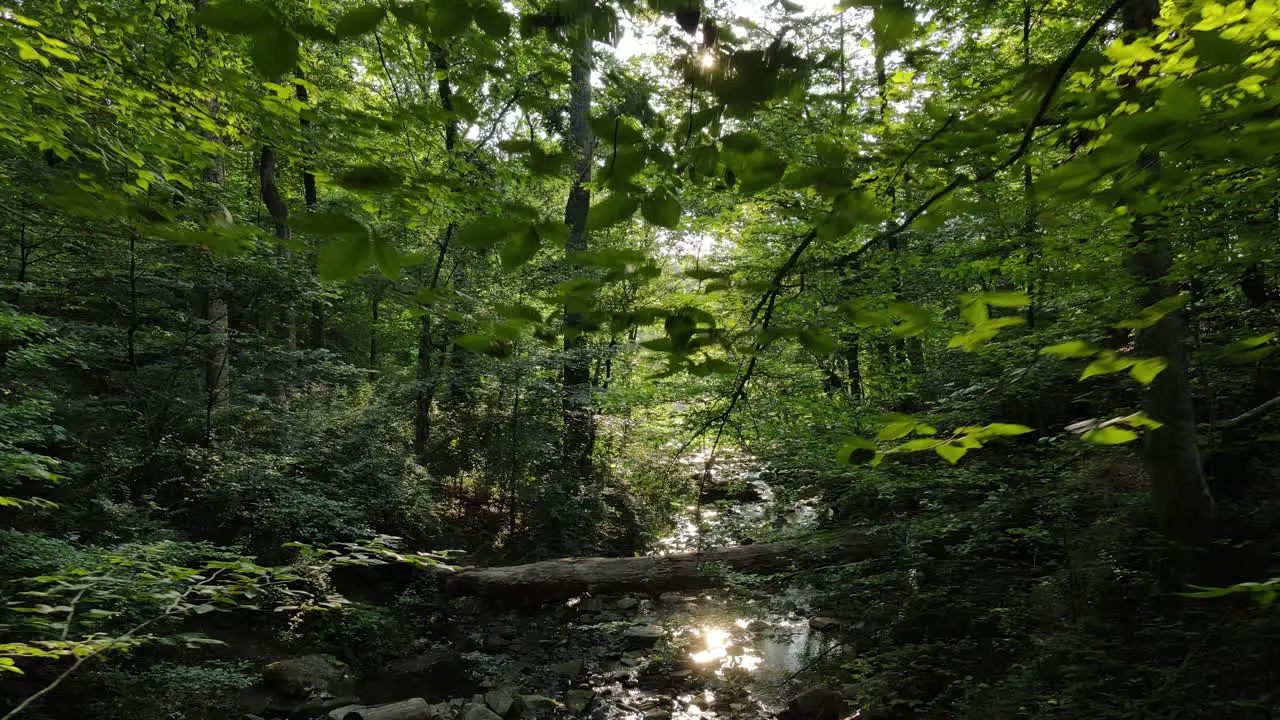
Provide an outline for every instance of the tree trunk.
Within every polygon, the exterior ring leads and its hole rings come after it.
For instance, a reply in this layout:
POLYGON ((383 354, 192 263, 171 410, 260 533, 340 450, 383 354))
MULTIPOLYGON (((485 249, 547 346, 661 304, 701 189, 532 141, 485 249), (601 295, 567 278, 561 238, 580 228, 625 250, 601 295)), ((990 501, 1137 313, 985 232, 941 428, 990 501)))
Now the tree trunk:
MULTIPOLYGON (((325 344, 324 334, 325 322, 324 304, 318 299, 313 299, 310 304, 310 311, 309 346, 314 349, 323 348, 325 344)), ((318 204, 318 192, 315 174, 309 166, 304 166, 302 174, 305 207, 308 214, 316 212, 318 204)), ((304 104, 309 101, 309 92, 303 84, 295 84, 297 99, 304 104)), ((305 117, 299 120, 304 136, 309 132, 310 122, 305 117)), ((294 71, 300 79, 304 76, 300 70, 294 71)), ((310 268, 315 266, 314 258, 308 264, 310 268)))
MULTIPOLYGON (((259 157, 259 174, 261 199, 268 211, 276 238, 281 241, 278 251, 281 261, 287 268, 291 255, 287 245, 291 235, 288 219, 288 209, 277 183, 277 151, 272 147, 264 144, 259 157)), ((296 326, 297 322, 296 311, 293 304, 292 288, 287 288, 280 320, 280 333, 283 349, 290 358, 289 367, 296 347, 297 337, 296 326)), ((287 370, 275 382, 277 396, 282 398, 288 393, 287 370)))
MULTIPOLYGON (((200 301, 200 311, 208 340, 204 363, 205 407, 205 445, 211 444, 213 439, 213 417, 215 410, 229 405, 229 381, 231 372, 229 350, 229 308, 227 299, 228 289, 221 278, 215 277, 217 270, 213 262, 207 261, 205 271, 209 276, 204 281, 200 301)), ((226 183, 219 157, 210 157, 210 164, 204 173, 204 181, 220 189, 226 183)), ((208 100, 207 109, 210 117, 215 119, 219 108, 217 98, 208 100)), ((217 212, 226 213, 225 207, 215 200, 208 209, 210 214, 217 212)), ((208 0, 193 0, 194 9, 199 10, 207 4, 208 0)), ((216 142, 218 138, 214 132, 201 131, 205 137, 216 142)), ((203 41, 206 35, 203 27, 196 27, 197 37, 203 41)))
MULTIPOLYGON (((571 56, 571 94, 569 108, 569 126, 573 150, 575 154, 572 183, 566 204, 565 221, 569 229, 566 251, 571 275, 579 275, 583 269, 573 258, 573 254, 588 250, 586 223, 590 200, 589 183, 591 179, 593 139, 588 121, 592 102, 591 71, 591 39, 587 28, 582 27, 577 29, 580 34, 571 56)), ((583 314, 566 307, 564 314, 564 346, 562 401, 563 432, 562 445, 563 466, 569 476, 579 480, 587 480, 592 474, 591 456, 594 434, 588 345, 583 330, 583 314)))
POLYGON ((788 570, 794 565, 832 557, 866 558, 874 555, 878 546, 859 536, 850 535, 830 544, 810 544, 799 540, 757 544, 659 556, 611 558, 568 558, 507 567, 467 569, 446 577, 446 591, 458 595, 477 595, 518 600, 551 600, 575 596, 586 592, 601 593, 627 591, 661 592, 667 590, 683 590, 714 586, 725 581, 722 574, 707 572, 709 566, 722 565, 743 573, 769 573, 788 570))
MULTIPOLYGON (((1207 536, 1213 508, 1213 503, 1203 476, 1198 449, 1185 344, 1186 332, 1185 317, 1180 310, 1165 315, 1156 325, 1136 331, 1136 354, 1143 357, 1164 357, 1168 365, 1143 392, 1143 408, 1151 417, 1163 423, 1162 427, 1148 432, 1143 450, 1143 461, 1151 482, 1154 505, 1161 526, 1172 535, 1188 541, 1204 540, 1207 536)), ((1126 268, 1142 289, 1140 303, 1145 306, 1176 295, 1176 287, 1168 276, 1173 260, 1171 244, 1156 216, 1135 214, 1132 224, 1132 244, 1126 268)), ((1132 34, 1149 33, 1159 12, 1159 0, 1133 0, 1124 10, 1124 29, 1132 34)), ((1140 171, 1155 177, 1160 171, 1160 153, 1149 150, 1141 153, 1138 160, 1140 171)), ((1152 183, 1149 179, 1137 193, 1150 192, 1152 183)))
MULTIPOLYGON (((419 464, 427 464, 432 422, 431 416, 439 380, 433 368, 432 355, 440 341, 435 337, 436 329, 432 314, 434 308, 428 306, 420 322, 417 360, 415 374, 416 379, 414 429, 414 453, 419 464)), ((452 89, 448 79, 448 58, 443 48, 434 43, 429 43, 429 51, 434 66, 440 74, 437 84, 437 95, 443 109, 453 111, 452 89)), ((457 224, 451 221, 442 232, 438 242, 438 251, 428 288, 433 291, 438 288, 444 264, 450 251, 452 238, 457 224)), ((445 125, 445 151, 450 157, 454 153, 458 134, 457 120, 451 119, 445 125)))

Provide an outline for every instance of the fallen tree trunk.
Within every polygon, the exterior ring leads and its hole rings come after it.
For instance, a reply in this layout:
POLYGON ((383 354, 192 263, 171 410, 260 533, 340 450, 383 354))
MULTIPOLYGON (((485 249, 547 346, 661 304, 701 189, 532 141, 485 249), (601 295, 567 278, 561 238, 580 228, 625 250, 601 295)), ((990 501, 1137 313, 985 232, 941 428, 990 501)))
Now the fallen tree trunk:
POLYGON ((870 557, 876 552, 872 544, 861 536, 848 536, 833 542, 791 541, 712 549, 697 553, 684 553, 659 556, 612 558, 597 557, 560 559, 506 567, 465 569, 445 579, 446 590, 453 594, 543 600, 566 598, 588 592, 603 593, 629 591, 657 592, 711 587, 723 583, 723 574, 715 571, 717 567, 725 567, 736 572, 762 574, 791 570, 796 565, 842 556, 857 558, 870 557))

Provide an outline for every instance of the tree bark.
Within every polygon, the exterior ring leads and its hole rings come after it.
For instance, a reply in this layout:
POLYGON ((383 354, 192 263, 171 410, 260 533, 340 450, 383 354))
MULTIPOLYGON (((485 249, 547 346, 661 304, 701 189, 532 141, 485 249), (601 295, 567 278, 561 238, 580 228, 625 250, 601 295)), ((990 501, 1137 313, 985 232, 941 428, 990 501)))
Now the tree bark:
POLYGON ((836 557, 860 558, 873 556, 879 547, 861 536, 850 535, 830 544, 814 544, 798 541, 757 544, 659 556, 612 558, 568 558, 508 567, 466 569, 447 577, 445 583, 447 592, 458 595, 478 595, 498 598, 548 600, 570 597, 587 592, 599 592, 684 590, 715 586, 724 582, 723 574, 709 571, 715 566, 726 566, 738 572, 751 573, 769 573, 788 570, 797 563, 836 557))
MULTIPOLYGON (((433 369, 432 356, 439 342, 432 314, 434 308, 428 307, 420 320, 417 361, 415 372, 416 383, 414 425, 414 453, 419 464, 427 464, 432 424, 432 412, 436 390, 439 385, 438 371, 433 369)), ((437 95, 443 109, 453 111, 452 88, 448 78, 449 63, 444 48, 434 43, 429 43, 429 51, 434 67, 441 72, 437 85, 437 95)), ((428 288, 433 291, 438 288, 444 264, 451 248, 451 241, 457 225, 451 221, 441 233, 438 243, 438 251, 428 288)), ((458 134, 458 122, 451 118, 445 125, 445 151, 450 157, 454 153, 458 134)), ((440 366, 442 371, 444 363, 442 359, 440 366)))
MULTIPOLYGON (((282 242, 277 251, 281 261, 287 268, 291 255, 286 243, 290 240, 291 234, 288 218, 288 209, 277 183, 277 170, 278 158, 276 150, 269 145, 264 145, 259 156, 259 174, 261 199, 268 212, 276 238, 282 242)), ((280 334, 284 352, 292 358, 297 342, 297 313, 294 307, 292 287, 287 287, 280 322, 280 334)), ((282 398, 287 395, 289 387, 286 373, 282 373, 275 383, 275 393, 282 398)))
MULTIPOLYGON (((1143 463, 1151 481, 1153 500, 1159 523, 1167 533, 1192 543, 1206 539, 1213 510, 1213 502, 1204 479, 1199 455, 1189 379, 1185 316, 1180 310, 1166 314, 1156 325, 1136 331, 1135 349, 1140 357, 1164 357, 1168 365, 1143 392, 1143 410, 1164 425, 1148 432, 1143 450, 1143 463)), ((1169 240, 1157 217, 1147 214, 1136 214, 1132 223, 1132 246, 1126 261, 1128 272, 1141 287, 1140 302, 1144 307, 1177 294, 1177 288, 1168 276, 1173 262, 1173 251, 1169 240)), ((1125 32, 1133 34, 1149 33, 1159 12, 1159 0, 1134 0, 1125 7, 1123 18, 1125 32)), ((1139 171, 1151 178, 1160 172, 1159 151, 1145 149, 1138 158, 1139 171)), ((1152 183, 1149 178, 1137 193, 1150 192, 1152 183)))
MULTIPOLYGON (((587 28, 579 27, 580 34, 571 56, 571 93, 569 107, 569 125, 571 145, 575 156, 572 183, 566 204, 565 222, 569 229, 566 251, 571 275, 580 275, 584 268, 573 259, 573 254, 586 251, 588 247, 586 224, 590 200, 589 183, 591 179, 593 138, 588 121, 592 102, 591 69, 591 38, 587 28)), ((594 435, 589 355, 586 337, 583 332, 583 314, 566 306, 564 313, 562 408, 563 427, 562 448, 563 467, 570 476, 584 481, 592 476, 592 454, 594 435)))

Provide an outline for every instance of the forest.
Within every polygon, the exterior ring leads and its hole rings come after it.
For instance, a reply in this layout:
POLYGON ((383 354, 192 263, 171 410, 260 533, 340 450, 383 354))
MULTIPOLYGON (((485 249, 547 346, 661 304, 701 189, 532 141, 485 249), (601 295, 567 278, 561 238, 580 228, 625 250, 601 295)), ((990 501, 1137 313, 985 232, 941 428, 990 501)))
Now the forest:
POLYGON ((1280 718, 1280 4, 1267 0, 0 0, 0 720, 544 720, 1257 719, 1280 718))

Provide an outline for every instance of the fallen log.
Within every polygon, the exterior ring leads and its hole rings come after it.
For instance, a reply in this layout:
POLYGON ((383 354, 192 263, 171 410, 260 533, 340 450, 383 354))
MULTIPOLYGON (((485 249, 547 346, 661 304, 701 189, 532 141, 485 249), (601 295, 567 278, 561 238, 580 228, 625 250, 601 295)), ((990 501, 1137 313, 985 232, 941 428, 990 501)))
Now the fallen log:
POLYGON ((698 553, 616 558, 591 557, 558 559, 515 566, 465 569, 445 579, 445 588, 450 594, 542 600, 561 599, 587 593, 606 593, 628 591, 655 592, 698 589, 722 584, 725 578, 714 569, 719 565, 740 573, 765 574, 790 570, 795 566, 838 556, 869 557, 875 553, 875 546, 861 536, 848 536, 832 541, 788 541, 711 549, 698 553))

